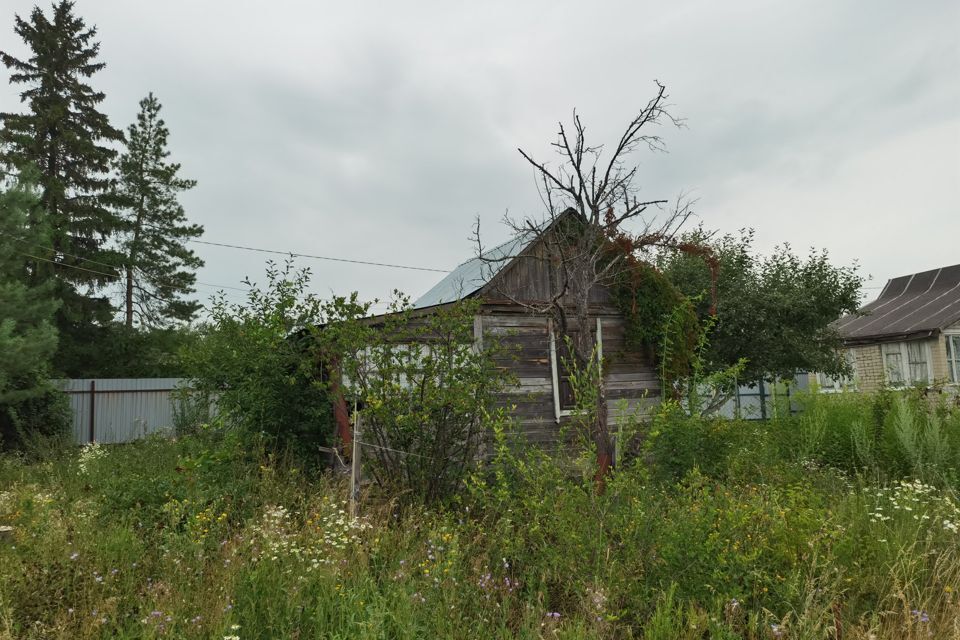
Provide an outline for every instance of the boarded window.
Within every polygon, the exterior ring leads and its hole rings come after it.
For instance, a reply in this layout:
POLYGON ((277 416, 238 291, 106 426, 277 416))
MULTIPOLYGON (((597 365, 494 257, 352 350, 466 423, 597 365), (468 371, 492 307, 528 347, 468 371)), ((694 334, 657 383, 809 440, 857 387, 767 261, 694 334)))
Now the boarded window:
MULTIPOLYGON (((571 411, 575 408, 576 404, 572 378, 573 369, 572 365, 574 361, 570 345, 577 339, 578 331, 568 331, 566 335, 569 339, 559 334, 551 332, 551 340, 553 340, 553 368, 555 384, 554 390, 556 407, 563 414, 571 411)), ((600 344, 597 339, 597 330, 595 329, 590 332, 594 342, 598 349, 600 344)))
POLYGON ((570 333, 570 341, 566 339, 559 339, 557 345, 557 354, 558 358, 557 369, 559 404, 561 411, 569 411, 576 407, 572 380, 571 379, 573 358, 573 354, 570 348, 570 342, 575 339, 576 333, 570 333))
POLYGON ((892 344, 882 344, 884 367, 888 383, 894 386, 900 386, 904 384, 906 379, 903 364, 903 360, 900 345, 896 343, 892 344))

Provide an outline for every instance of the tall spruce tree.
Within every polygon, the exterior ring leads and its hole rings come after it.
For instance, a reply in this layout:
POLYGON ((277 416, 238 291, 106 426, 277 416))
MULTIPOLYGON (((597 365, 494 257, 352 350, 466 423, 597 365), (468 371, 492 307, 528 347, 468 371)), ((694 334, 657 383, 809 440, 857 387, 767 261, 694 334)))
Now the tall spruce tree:
POLYGON ((128 328, 137 325, 148 327, 162 327, 191 320, 200 307, 199 303, 183 298, 194 291, 195 271, 204 264, 184 243, 203 234, 203 226, 188 223, 184 210, 178 199, 179 194, 194 187, 197 181, 179 177, 180 164, 169 162, 167 146, 169 131, 159 113, 162 105, 151 92, 141 101, 137 122, 129 126, 125 151, 119 156, 116 166, 118 177, 118 198, 127 213, 126 228, 122 245, 125 276, 125 321, 128 328))
POLYGON ((112 279, 105 275, 111 270, 95 265, 116 264, 116 254, 107 243, 122 223, 119 215, 109 206, 113 183, 108 173, 116 151, 106 145, 123 139, 122 132, 111 126, 106 115, 97 109, 105 96, 85 82, 106 65, 96 61, 100 44, 94 40, 97 31, 73 13, 74 2, 63 0, 52 6, 52 18, 35 6, 28 19, 15 16, 15 31, 29 47, 31 57, 22 60, 0 50, 0 59, 11 72, 10 84, 23 86, 20 99, 30 107, 26 114, 0 113, 0 161, 17 170, 32 164, 39 169, 40 203, 30 213, 30 224, 49 227, 49 248, 37 248, 31 273, 36 281, 55 278, 58 296, 62 301, 56 322, 61 333, 61 354, 57 357, 59 368, 69 374, 70 362, 84 359, 82 353, 113 315, 113 307, 101 289, 112 279))

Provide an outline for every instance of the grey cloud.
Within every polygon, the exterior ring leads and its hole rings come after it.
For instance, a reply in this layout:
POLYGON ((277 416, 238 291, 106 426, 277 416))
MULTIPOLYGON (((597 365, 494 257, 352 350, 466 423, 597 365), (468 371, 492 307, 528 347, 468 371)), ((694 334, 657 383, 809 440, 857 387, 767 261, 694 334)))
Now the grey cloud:
MULTIPOLYGON (((450 268, 471 254, 468 236, 476 214, 491 245, 503 239, 502 214, 535 215, 541 210, 531 171, 515 151, 518 145, 548 160, 557 121, 578 107, 595 141, 611 142, 627 119, 651 95, 653 77, 665 81, 687 129, 663 128, 668 154, 637 153, 644 193, 657 198, 692 190, 705 225, 729 231, 749 223, 758 228, 758 243, 765 248, 780 240, 831 247, 838 262, 860 258, 866 269, 884 279, 931 257, 955 262, 960 223, 955 204, 960 198, 960 36, 960 6, 952 2, 683 2, 660 6, 608 2, 584 12, 582 2, 400 5, 215 3, 79 0, 77 10, 99 25, 107 69, 95 79, 108 95, 105 107, 118 126, 132 121, 138 99, 153 89, 164 105, 174 156, 200 185, 184 199, 189 213, 205 226, 210 240, 380 261, 450 268), (936 235, 905 227, 909 238, 891 259, 891 240, 849 241, 875 219, 896 220, 917 189, 924 189, 922 217, 943 231, 936 235), (897 163, 931 163, 928 172, 897 171, 897 163), (934 128, 954 137, 931 139, 934 128)), ((314 267, 317 292, 357 290, 381 298, 396 286, 415 295, 429 288, 436 275, 300 260, 314 267)), ((263 256, 205 246, 202 280, 233 285, 246 274, 261 280, 263 256)), ((14 89, 0 90, 0 108, 18 108, 14 89)), ((27 14, 31 0, 13 0, 13 10, 27 14)), ((10 13, 0 16, 0 30, 12 26, 10 13)))

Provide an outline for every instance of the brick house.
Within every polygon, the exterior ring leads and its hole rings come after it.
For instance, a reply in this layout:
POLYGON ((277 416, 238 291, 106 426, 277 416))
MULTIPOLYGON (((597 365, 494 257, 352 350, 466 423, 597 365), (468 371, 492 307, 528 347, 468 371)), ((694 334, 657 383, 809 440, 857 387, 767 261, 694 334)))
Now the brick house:
MULTIPOLYGON (((835 325, 843 338, 849 360, 855 372, 854 383, 859 390, 867 392, 876 390, 885 385, 893 387, 938 384, 956 385, 960 380, 960 264, 894 278, 888 281, 877 299, 864 307, 856 314, 843 317, 835 325)), ((821 387, 827 390, 843 388, 845 382, 820 376, 821 387)))

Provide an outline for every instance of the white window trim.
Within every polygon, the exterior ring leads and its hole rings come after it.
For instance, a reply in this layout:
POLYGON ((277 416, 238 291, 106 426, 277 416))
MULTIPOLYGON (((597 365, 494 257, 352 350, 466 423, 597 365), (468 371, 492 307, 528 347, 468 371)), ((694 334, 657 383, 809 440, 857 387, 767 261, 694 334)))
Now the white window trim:
POLYGON ((932 353, 930 341, 926 340, 923 345, 925 352, 925 357, 927 372, 926 380, 913 380, 910 375, 910 370, 908 348, 908 342, 914 341, 905 341, 889 343, 884 343, 880 345, 881 357, 881 362, 883 363, 884 379, 888 384, 891 383, 888 370, 886 364, 886 359, 884 351, 884 346, 896 345, 900 352, 903 382, 903 387, 909 387, 919 382, 923 382, 928 385, 933 384, 932 353))
MULTIPOLYGON (((550 348, 550 359, 555 420, 558 424, 562 417, 567 417, 572 415, 573 411, 561 409, 560 400, 559 373, 559 368, 556 343, 557 341, 552 318, 548 320, 548 324, 550 348)), ((602 367, 603 356, 602 333, 602 327, 601 320, 598 316, 596 320, 596 333, 597 355, 598 359, 602 367)))
POLYGON ((952 358, 947 358, 948 377, 947 375, 948 384, 952 385, 956 385, 960 384, 960 352, 957 352, 953 345, 953 341, 949 338, 956 336, 960 336, 960 329, 948 329, 943 331, 944 338, 947 346, 952 351, 952 358), (949 381, 952 367, 954 369, 953 382, 949 381))

